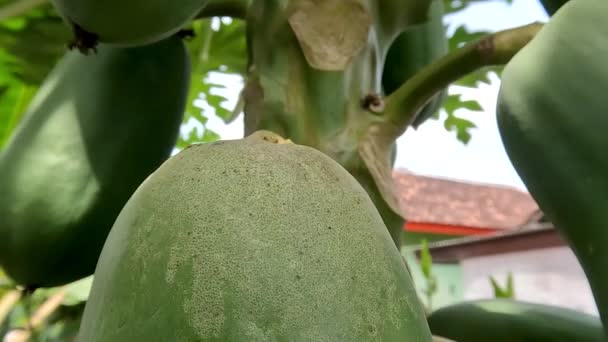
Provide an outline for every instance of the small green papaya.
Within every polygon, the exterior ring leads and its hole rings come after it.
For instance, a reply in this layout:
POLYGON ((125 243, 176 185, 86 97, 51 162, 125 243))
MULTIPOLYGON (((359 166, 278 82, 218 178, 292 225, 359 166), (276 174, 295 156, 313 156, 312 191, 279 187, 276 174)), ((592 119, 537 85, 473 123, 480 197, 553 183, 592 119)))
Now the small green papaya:
POLYGON ((551 16, 569 0, 540 0, 540 3, 543 8, 548 15, 551 16))
MULTIPOLYGON (((385 59, 382 77, 382 84, 385 94, 391 94, 410 78, 423 68, 444 55, 448 52, 448 39, 443 22, 444 8, 443 0, 433 0, 430 6, 428 22, 410 27, 405 31, 399 34, 390 46, 385 59)), ((441 108, 447 96, 447 90, 443 90, 421 109, 412 124, 415 129, 422 124, 441 108)))
POLYGON ((608 130, 608 103, 605 92, 608 87, 608 43, 608 2, 603 0, 574 0, 563 5, 528 44, 514 56, 504 69, 497 104, 497 121, 503 145, 514 167, 543 212, 565 238, 576 255, 586 274, 605 327, 608 331, 608 223, 608 140, 605 135, 608 130))
POLYGON ((204 8, 209 0, 184 0, 177 2, 170 0, 107 0, 102 1, 94 0, 52 0, 53 5, 66 22, 75 29, 76 40, 86 48, 93 48, 96 42, 128 47, 150 44, 166 38, 178 32, 204 8))
POLYGON ((141 185, 122 210, 110 233, 102 251, 78 336, 80 342, 197 341, 432 341, 428 324, 402 257, 393 242, 378 212, 365 191, 347 171, 331 158, 313 148, 292 143, 269 131, 258 131, 245 138, 191 146, 168 160, 141 185))
POLYGON ((85 56, 77 52, 68 52, 46 78, 16 130, 0 155, 0 266, 18 283, 32 287, 58 286, 92 274, 105 239, 121 208, 143 180, 169 157, 177 139, 185 108, 190 76, 189 56, 181 39, 175 36, 152 45, 134 48, 118 48, 102 45, 97 55, 85 56))
POLYGON ((443 307, 433 312, 428 318, 428 323, 433 334, 462 342, 592 342, 605 342, 601 321, 597 317, 573 310, 565 308, 508 299, 483 299, 458 303, 443 307))

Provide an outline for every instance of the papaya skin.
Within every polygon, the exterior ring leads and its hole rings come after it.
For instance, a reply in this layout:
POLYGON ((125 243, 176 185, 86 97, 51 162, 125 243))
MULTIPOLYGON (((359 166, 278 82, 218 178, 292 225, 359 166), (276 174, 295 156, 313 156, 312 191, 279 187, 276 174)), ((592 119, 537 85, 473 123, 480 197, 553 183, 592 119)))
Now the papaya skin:
POLYGON ((97 55, 84 56, 78 52, 68 52, 45 80, 15 132, 0 155, 0 264, 14 281, 28 287, 46 287, 62 285, 92 274, 104 241, 116 217, 125 203, 142 181, 168 158, 176 142, 186 103, 189 83, 189 57, 182 41, 177 36, 145 47, 122 49, 102 45, 97 55))
POLYGON ((606 133, 608 129, 608 103, 605 99, 605 91, 608 87, 608 69, 604 66, 608 56, 607 34, 608 3, 600 0, 579 0, 567 2, 559 9, 531 42, 516 55, 504 69, 497 104, 497 121, 503 144, 512 164, 545 215, 565 238, 576 255, 587 277, 605 328, 608 327, 608 240, 608 162, 606 133))
POLYGON ((508 299, 483 299, 463 302, 443 307, 433 312, 428 319, 429 325, 433 334, 459 341, 468 342, 567 342, 605 342, 601 321, 597 317, 566 308, 508 299))
POLYGON ((358 182, 343 168, 329 157, 313 148, 294 144, 267 131, 257 131, 246 138, 191 146, 169 159, 141 185, 123 209, 111 231, 100 258, 78 338, 79 342, 116 341, 432 341, 428 325, 403 261, 372 202, 358 182))
POLYGON ((150 44, 167 38, 176 33, 195 17, 207 4, 209 0, 185 0, 178 3, 170 0, 106 0, 102 1, 92 0, 51 0, 54 6, 67 24, 71 25, 75 36, 74 41, 70 43, 70 47, 76 47, 85 53, 89 49, 96 49, 96 42, 125 47, 132 47, 150 44))

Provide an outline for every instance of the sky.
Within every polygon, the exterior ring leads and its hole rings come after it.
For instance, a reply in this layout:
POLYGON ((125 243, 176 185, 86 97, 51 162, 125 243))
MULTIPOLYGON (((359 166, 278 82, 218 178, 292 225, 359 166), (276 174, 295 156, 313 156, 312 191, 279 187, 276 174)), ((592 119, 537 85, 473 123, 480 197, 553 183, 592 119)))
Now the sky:
MULTIPOLYGON (((397 140, 397 157, 394 168, 407 170, 419 174, 452 179, 461 181, 509 186, 525 191, 525 186, 511 165, 501 142, 496 122, 495 105, 501 80, 494 74, 490 74, 491 85, 481 84, 476 88, 450 87, 450 93, 463 93, 462 100, 476 99, 483 108, 483 112, 471 112, 467 110, 458 110, 455 115, 472 120, 478 127, 471 131, 473 139, 465 146, 455 138, 455 133, 446 131, 443 126, 444 113, 439 120, 429 120, 417 130, 410 129, 397 140)), ((464 24, 469 28, 475 30, 481 29, 495 31, 527 24, 536 21, 546 22, 548 18, 537 0, 514 0, 510 6, 503 1, 483 1, 458 14, 446 17, 449 32, 457 26, 464 24)), ((219 119, 211 114, 207 127, 220 134, 222 139, 237 139, 243 137, 243 126, 242 115, 227 126, 219 119)), ((213 76, 210 81, 223 84, 228 88, 216 92, 230 98, 228 105, 230 109, 235 103, 243 84, 239 77, 213 76)), ((207 106, 202 105, 206 110, 213 110, 207 106)))

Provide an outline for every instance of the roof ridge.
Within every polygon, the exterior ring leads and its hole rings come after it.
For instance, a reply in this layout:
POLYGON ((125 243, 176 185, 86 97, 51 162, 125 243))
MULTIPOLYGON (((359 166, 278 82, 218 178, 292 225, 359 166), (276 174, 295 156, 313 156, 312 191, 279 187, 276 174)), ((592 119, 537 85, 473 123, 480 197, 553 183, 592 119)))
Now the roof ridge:
POLYGON ((392 173, 397 176, 402 175, 410 175, 419 178, 424 178, 433 180, 437 181, 441 181, 479 187, 508 190, 529 196, 531 196, 530 192, 525 191, 513 186, 502 184, 470 180, 444 176, 423 174, 413 172, 405 168, 395 168, 392 173))

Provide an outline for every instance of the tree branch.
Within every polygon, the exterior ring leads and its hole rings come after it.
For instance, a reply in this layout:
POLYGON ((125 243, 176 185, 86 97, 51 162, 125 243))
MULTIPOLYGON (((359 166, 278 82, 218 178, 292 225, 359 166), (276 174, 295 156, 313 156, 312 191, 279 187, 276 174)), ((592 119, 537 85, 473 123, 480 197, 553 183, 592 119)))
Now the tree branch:
POLYGON ((2 21, 12 17, 18 16, 30 10, 31 9, 41 5, 47 3, 48 0, 22 0, 15 2, 11 3, 3 7, 0 7, 0 21, 2 21))
POLYGON ((468 44, 463 47, 451 52, 435 62, 428 65, 402 85, 393 93, 385 99, 385 107, 383 114, 390 124, 400 128, 395 132, 401 135, 413 121, 420 109, 438 93, 454 82, 470 73, 487 66, 498 65, 503 65, 509 62, 513 56, 527 44, 543 26, 543 23, 536 22, 527 25, 490 34, 473 43, 468 44))
POLYGON ((201 11, 197 16, 197 18, 222 17, 231 17, 237 19, 245 19, 250 0, 211 0, 201 11))

